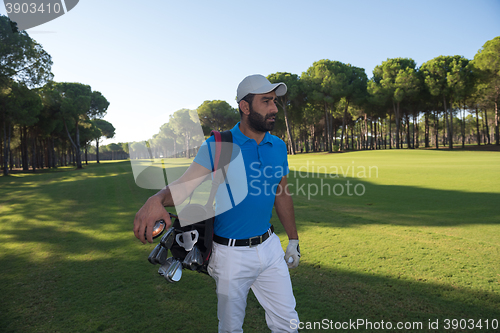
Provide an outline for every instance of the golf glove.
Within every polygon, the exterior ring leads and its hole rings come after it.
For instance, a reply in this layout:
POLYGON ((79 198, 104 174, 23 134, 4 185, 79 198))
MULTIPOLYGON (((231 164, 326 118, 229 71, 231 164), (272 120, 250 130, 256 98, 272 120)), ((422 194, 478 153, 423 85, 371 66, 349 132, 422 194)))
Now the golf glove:
POLYGON ((293 239, 291 241, 290 239, 285 253, 285 257, 284 258, 289 268, 296 268, 299 264, 300 257, 301 255, 300 253, 299 240, 293 239), (291 257, 293 260, 291 263, 289 260, 291 257))

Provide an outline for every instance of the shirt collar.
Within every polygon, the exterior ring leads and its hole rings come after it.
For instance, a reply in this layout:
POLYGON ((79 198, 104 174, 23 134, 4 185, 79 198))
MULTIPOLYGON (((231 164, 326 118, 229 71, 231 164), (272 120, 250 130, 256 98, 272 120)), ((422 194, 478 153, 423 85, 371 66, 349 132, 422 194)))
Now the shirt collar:
MULTIPOLYGON (((237 143, 241 145, 245 144, 248 140, 253 140, 242 133, 239 127, 240 126, 240 122, 238 122, 233 128, 231 131, 233 135, 233 139, 236 139, 237 143)), ((273 145, 273 140, 272 135, 268 132, 266 132, 264 137, 260 144, 261 145, 269 143, 271 145, 273 145)))

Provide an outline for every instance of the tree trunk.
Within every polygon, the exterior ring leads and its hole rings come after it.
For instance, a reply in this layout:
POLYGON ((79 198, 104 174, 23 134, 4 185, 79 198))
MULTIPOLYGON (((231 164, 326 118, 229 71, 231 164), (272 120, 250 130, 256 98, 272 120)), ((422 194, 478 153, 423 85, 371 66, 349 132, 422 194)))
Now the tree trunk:
POLYGON ((424 142, 425 148, 428 148, 430 146, 429 141, 429 115, 427 111, 425 114, 425 135, 424 142))
POLYGON ((342 124, 341 136, 340 143, 340 150, 343 151, 344 149, 344 143, 343 141, 345 133, 346 122, 347 112, 349 104, 349 100, 348 99, 344 110, 342 124))
POLYGON ((85 155, 85 164, 88 165, 88 146, 89 145, 85 144, 85 149, 84 147, 85 155))
POLYGON ((44 146, 43 151, 45 152, 44 157, 44 165, 49 168, 51 167, 50 162, 51 157, 51 153, 49 147, 49 140, 47 139, 42 141, 42 145, 44 146))
POLYGON ((438 141, 439 133, 438 134, 439 124, 438 113, 439 112, 435 111, 435 122, 434 120, 435 128, 435 145, 436 149, 439 149, 439 145, 438 141))
POLYGON ((21 159, 22 167, 23 171, 29 171, 28 156, 27 130, 27 126, 24 126, 20 127, 21 147, 21 159))
POLYGON ((290 152, 291 155, 295 155, 295 151, 294 142, 291 129, 290 128, 288 117, 286 104, 283 101, 282 106, 281 104, 284 114, 284 115, 286 127, 287 132, 288 140, 290 147, 291 147, 290 152))
MULTIPOLYGON (((333 145, 337 145, 337 141, 336 134, 337 133, 338 129, 338 125, 336 123, 333 130, 333 133, 335 133, 333 136, 332 134, 333 140, 333 145)), ((330 122, 333 123, 333 121, 330 122)))
POLYGON ((453 118, 452 105, 452 101, 450 101, 450 108, 449 117, 448 119, 448 114, 446 102, 446 98, 443 94, 443 100, 445 113, 446 123, 448 130, 448 136, 447 136, 449 148, 451 151, 453 148, 453 118))
POLYGON ((387 118, 384 118, 383 133, 383 141, 384 149, 387 149, 387 118))
MULTIPOLYGON (((329 132, 328 132, 330 136, 330 145, 336 145, 337 144, 336 141, 337 125, 335 123, 335 130, 334 127, 334 121, 333 116, 329 111, 329 132)), ((333 150, 333 146, 332 147, 333 150)))
POLYGON ((310 134, 311 150, 314 152, 318 151, 316 150, 315 133, 315 129, 314 124, 311 124, 310 127, 310 134))
POLYGON ((392 149, 392 122, 391 115, 389 112, 389 149, 392 149))
POLYGON ((96 163, 100 163, 99 156, 99 138, 97 138, 96 141, 96 163))
POLYGON ((36 133, 37 132, 33 131, 32 136, 32 171, 35 172, 36 172, 37 165, 36 160, 37 162, 36 147, 36 133))
POLYGON ((496 145, 500 145, 499 125, 498 105, 498 96, 496 100, 495 98, 495 133, 496 139, 495 137, 496 145))
POLYGON ((409 114, 406 114, 407 132, 406 134, 407 144, 407 149, 411 149, 411 140, 410 125, 410 121, 409 114))
POLYGON ((55 168, 57 167, 57 159, 55 147, 54 141, 54 137, 52 135, 51 137, 51 146, 53 159, 52 160, 52 167, 55 168))
POLYGON ((77 169, 81 169, 83 168, 82 164, 81 153, 80 142, 78 120, 77 120, 75 124, 76 134, 76 140, 75 144, 76 144, 75 148, 77 167, 77 169))
POLYGON ((419 148, 419 128, 416 114, 413 114, 413 138, 412 140, 413 148, 419 148))
POLYGON ((481 136, 479 126, 479 121, 478 110, 478 106, 476 103, 476 110, 475 108, 476 114, 476 121, 477 137, 477 143, 480 147, 481 143, 481 136))
POLYGON ((9 159, 10 141, 10 137, 9 139, 6 137, 10 136, 10 125, 8 126, 9 128, 9 135, 7 135, 7 122, 5 118, 4 117, 3 136, 4 147, 3 158, 3 174, 4 176, 8 176, 9 172, 8 165, 9 159))
MULTIPOLYGON (((6 167, 9 163, 10 167, 10 170, 12 170, 12 153, 10 145, 11 143, 11 136, 12 126, 10 123, 8 126, 8 138, 6 144, 6 148, 7 152, 6 157, 6 167), (8 163, 7 164, 7 159, 10 162, 8 163)), ((8 170, 7 169, 7 173, 6 176, 8 174, 8 170)))
POLYGON ((64 119, 63 120, 63 121, 67 134, 72 146, 72 151, 74 151, 75 157, 73 160, 74 165, 76 160, 76 165, 78 169, 82 169, 80 154, 79 133, 78 125, 78 121, 76 121, 76 139, 74 142, 71 136, 67 127, 67 125, 64 119))
POLYGON ((373 150, 373 138, 374 140, 373 133, 373 122, 371 118, 369 122, 370 129, 370 133, 369 148, 371 150, 373 150))
POLYGON ((461 110, 462 116, 462 124, 461 128, 462 130, 461 132, 462 136, 462 149, 465 149, 465 100, 464 102, 463 109, 461 110))
MULTIPOLYGON (((328 114, 327 103, 325 102, 324 101, 325 120, 325 143, 328 147, 328 152, 331 153, 332 151, 332 146, 330 140, 331 140, 329 130, 330 126, 329 125, 329 118, 328 114)), ((325 151, 327 151, 327 150, 325 146, 325 151)))
POLYGON ((351 130, 351 150, 353 151, 355 150, 354 143, 354 128, 355 124, 352 124, 351 128, 350 126, 351 130))
POLYGON ((400 136, 399 137, 400 126, 400 122, 399 111, 400 103, 399 102, 395 104, 393 101, 394 112, 395 116, 396 132, 396 149, 398 149, 400 148, 400 144, 399 140, 400 136))
MULTIPOLYGON (((489 127, 487 115, 487 109, 484 109, 484 116, 485 114, 484 120, 486 135, 487 143, 488 145, 491 144, 490 137, 489 127)), ((486 145, 486 142, 485 143, 486 145)))
POLYGON ((364 139, 365 137, 364 148, 365 150, 369 150, 369 129, 367 115, 365 112, 364 127, 364 139))

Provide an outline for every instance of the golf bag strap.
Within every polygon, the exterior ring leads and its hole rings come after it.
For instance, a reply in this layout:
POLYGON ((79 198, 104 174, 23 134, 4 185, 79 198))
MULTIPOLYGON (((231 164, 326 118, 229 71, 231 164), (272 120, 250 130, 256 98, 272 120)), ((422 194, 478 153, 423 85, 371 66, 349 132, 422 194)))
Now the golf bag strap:
POLYGON ((221 137, 221 133, 218 131, 213 130, 211 133, 211 136, 214 136, 216 149, 214 161, 213 171, 215 176, 216 173, 218 168, 218 163, 220 159, 221 151, 221 146, 222 146, 221 142, 222 138, 221 137))
POLYGON ((214 137, 216 145, 215 144, 216 149, 214 161, 213 177, 211 189, 209 198, 206 205, 207 208, 212 208, 215 195, 219 185, 224 181, 225 181, 227 185, 227 176, 225 173, 224 166, 228 165, 231 158, 231 151, 222 152, 222 142, 232 142, 232 134, 229 130, 222 133, 214 130, 211 133, 214 137), (223 160, 220 166, 221 173, 216 173, 219 168, 219 162, 221 162, 221 155, 223 160))

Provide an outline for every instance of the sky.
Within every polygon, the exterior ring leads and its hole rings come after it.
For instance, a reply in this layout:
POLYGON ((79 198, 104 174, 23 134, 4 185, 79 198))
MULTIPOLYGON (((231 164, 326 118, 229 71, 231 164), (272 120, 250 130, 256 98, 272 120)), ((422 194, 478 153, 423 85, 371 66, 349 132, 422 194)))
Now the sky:
MULTIPOLYGON (((278 72, 288 72, 300 75, 316 61, 327 58, 364 68, 369 79, 374 68, 388 58, 405 57, 414 59, 418 66, 435 57, 442 55, 461 55, 471 60, 485 42, 500 35, 500 0, 451 1, 445 0, 394 1, 372 0, 329 1, 309 0, 226 1, 114 0, 80 0, 76 7, 57 19, 27 30, 28 34, 39 43, 52 56, 54 80, 58 82, 78 82, 90 85, 93 91, 100 91, 111 103, 104 118, 116 128, 115 137, 102 143, 140 141, 150 139, 175 111, 184 108, 195 109, 206 100, 224 100, 236 108, 235 96, 238 84, 246 75, 257 74, 267 75, 278 72)), ((6 15, 6 8, 0 5, 0 14, 6 15)))

